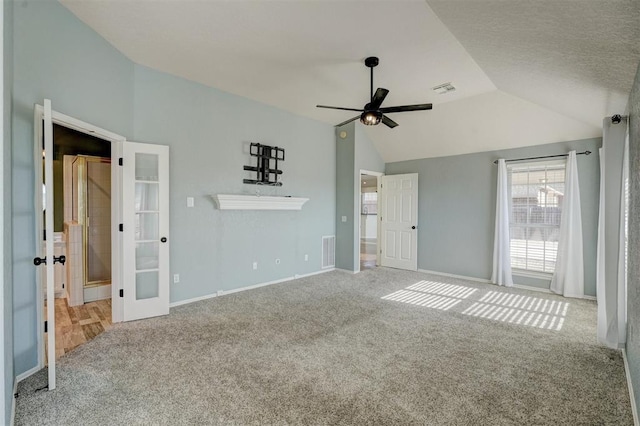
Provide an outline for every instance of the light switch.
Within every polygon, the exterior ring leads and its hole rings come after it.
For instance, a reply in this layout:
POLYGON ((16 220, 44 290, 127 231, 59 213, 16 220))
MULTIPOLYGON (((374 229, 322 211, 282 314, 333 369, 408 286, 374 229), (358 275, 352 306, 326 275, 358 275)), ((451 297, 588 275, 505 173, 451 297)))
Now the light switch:
POLYGON ((347 222, 347 216, 342 216, 341 218, 342 222, 347 222))
POLYGON ((187 197, 187 207, 194 207, 194 197, 187 197))

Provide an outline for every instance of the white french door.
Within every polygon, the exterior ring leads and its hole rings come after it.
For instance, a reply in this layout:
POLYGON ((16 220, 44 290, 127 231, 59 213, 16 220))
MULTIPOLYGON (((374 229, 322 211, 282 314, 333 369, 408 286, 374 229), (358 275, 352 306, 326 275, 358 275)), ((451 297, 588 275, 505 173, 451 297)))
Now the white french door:
POLYGON ((417 271, 417 241, 418 197, 418 174, 412 174, 381 176, 381 245, 382 249, 381 258, 381 266, 417 271))
POLYGON ((169 314, 169 308, 169 181, 169 150, 167 146, 128 142, 123 143, 123 229, 123 275, 121 295, 124 300, 124 320, 128 321, 169 314))

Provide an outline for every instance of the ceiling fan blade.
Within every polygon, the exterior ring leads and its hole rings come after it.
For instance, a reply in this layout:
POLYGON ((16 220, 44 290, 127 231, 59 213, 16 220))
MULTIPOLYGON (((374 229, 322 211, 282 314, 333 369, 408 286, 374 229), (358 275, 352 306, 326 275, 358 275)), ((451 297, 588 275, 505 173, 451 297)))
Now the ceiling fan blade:
POLYGON ((365 110, 361 109, 359 109, 342 107, 328 106, 322 105, 318 105, 315 107, 322 108, 333 109, 342 110, 353 111, 357 111, 361 112, 365 110))
POLYGON ((383 114, 390 113, 413 111, 430 110, 432 109, 432 103, 426 104, 409 105, 401 106, 397 106, 382 108, 380 110, 383 114))
POLYGON ((389 90, 382 88, 378 88, 373 97, 370 104, 370 109, 376 110, 380 108, 380 106, 389 92, 389 90))
POLYGON ((335 127, 339 127, 349 123, 356 120, 360 118, 360 116, 357 116, 350 119, 336 125, 335 126, 335 127))
POLYGON ((387 127, 392 128, 399 126, 397 125, 399 124, 386 116, 383 115, 382 119, 382 123, 386 125, 387 127))

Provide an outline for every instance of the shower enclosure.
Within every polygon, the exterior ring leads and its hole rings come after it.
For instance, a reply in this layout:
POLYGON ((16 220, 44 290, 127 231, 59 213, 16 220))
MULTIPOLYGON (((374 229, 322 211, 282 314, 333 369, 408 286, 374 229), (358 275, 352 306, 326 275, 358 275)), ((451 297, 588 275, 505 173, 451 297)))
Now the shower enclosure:
POLYGON ((78 155, 73 158, 72 167, 71 201, 72 205, 72 220, 82 227, 82 255, 85 302, 102 298, 98 293, 110 296, 109 292, 87 290, 93 287, 111 285, 111 158, 94 157, 78 155))

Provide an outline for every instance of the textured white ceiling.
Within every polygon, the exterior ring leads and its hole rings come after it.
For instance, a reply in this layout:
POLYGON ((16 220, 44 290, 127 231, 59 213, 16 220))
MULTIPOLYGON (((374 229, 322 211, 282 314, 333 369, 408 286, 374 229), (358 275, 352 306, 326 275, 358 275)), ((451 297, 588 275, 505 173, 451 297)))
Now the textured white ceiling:
POLYGON ((425 1, 312 0, 298 1, 175 1, 60 0, 64 5, 134 62, 160 70, 309 117, 334 124, 350 118, 352 113, 317 109, 316 104, 362 107, 369 95, 369 74, 362 62, 366 56, 380 56, 373 85, 391 90, 383 106, 432 102, 435 110, 391 115, 401 125, 392 131, 380 125, 366 130, 385 161, 438 156, 599 136, 601 119, 610 109, 617 109, 633 79, 627 77, 629 65, 637 55, 604 54, 602 46, 625 29, 614 26, 614 15, 607 21, 614 27, 609 32, 572 25, 557 33, 564 41, 560 44, 551 43, 555 29, 544 22, 557 9, 555 21, 580 22, 580 12, 558 4, 565 2, 475 1, 433 1, 439 18, 425 1), (615 83, 603 84, 599 75, 568 80, 568 68, 576 68, 589 74, 606 67, 623 70, 615 83), (515 19, 518 7, 527 12, 537 9, 528 2, 550 9, 536 15, 543 21, 518 37, 517 28, 528 28, 530 21, 521 16, 508 26, 501 21, 515 19), (444 95, 435 95, 429 88, 450 81, 458 90, 444 95), (587 71, 584 62, 598 64, 587 71), (508 114, 506 121, 499 114, 508 114), (582 42, 585 37, 593 42, 582 42))
POLYGON ((594 126, 601 126, 603 117, 618 113, 624 113, 640 57, 640 1, 634 0, 444 0, 427 0, 432 8, 492 80, 499 89, 594 126))

